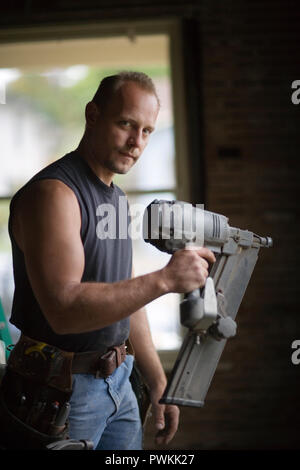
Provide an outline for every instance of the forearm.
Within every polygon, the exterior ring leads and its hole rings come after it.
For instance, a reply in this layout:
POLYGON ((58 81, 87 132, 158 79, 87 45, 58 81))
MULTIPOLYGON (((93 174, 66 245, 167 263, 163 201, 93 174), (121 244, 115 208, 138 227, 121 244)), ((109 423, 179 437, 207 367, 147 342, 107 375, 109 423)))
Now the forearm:
POLYGON ((152 273, 141 276, 135 278, 113 283, 71 283, 66 286, 63 293, 60 297, 58 305, 51 305, 50 309, 47 313, 47 317, 51 320, 53 329, 59 334, 68 334, 86 332, 102 328, 127 317, 140 309, 148 303, 166 293, 167 291, 160 270, 152 273))
POLYGON ((135 357, 139 368, 146 382, 150 388, 158 388, 163 391, 166 385, 166 377, 159 357, 153 342, 147 317, 145 308, 143 308, 133 314, 130 318, 130 341, 133 347, 135 353, 135 357))
POLYGON ((166 387, 167 381, 162 365, 153 343, 147 318, 145 309, 141 309, 131 316, 131 326, 130 339, 134 349, 137 363, 142 374, 150 389, 150 397, 152 408, 153 417, 157 431, 156 438, 156 444, 168 444, 175 434, 178 427, 179 417, 179 408, 173 405, 164 405, 159 402, 166 387))

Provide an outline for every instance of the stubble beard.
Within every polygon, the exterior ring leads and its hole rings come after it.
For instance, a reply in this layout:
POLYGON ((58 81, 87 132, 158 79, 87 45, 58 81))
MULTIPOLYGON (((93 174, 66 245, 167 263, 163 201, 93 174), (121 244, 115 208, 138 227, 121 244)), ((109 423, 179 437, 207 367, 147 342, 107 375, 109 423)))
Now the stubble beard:
POLYGON ((118 164, 110 160, 109 159, 106 163, 106 168, 112 172, 112 173, 121 174, 127 174, 134 165, 136 162, 136 160, 132 160, 132 163, 130 164, 118 164))

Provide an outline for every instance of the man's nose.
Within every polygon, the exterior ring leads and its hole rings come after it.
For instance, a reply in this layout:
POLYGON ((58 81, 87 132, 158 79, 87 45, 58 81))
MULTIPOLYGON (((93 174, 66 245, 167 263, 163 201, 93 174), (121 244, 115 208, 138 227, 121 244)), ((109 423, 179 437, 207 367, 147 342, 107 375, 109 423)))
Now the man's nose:
POLYGON ((128 142, 129 145, 135 147, 141 148, 143 144, 143 135, 142 130, 134 130, 129 137, 128 142))

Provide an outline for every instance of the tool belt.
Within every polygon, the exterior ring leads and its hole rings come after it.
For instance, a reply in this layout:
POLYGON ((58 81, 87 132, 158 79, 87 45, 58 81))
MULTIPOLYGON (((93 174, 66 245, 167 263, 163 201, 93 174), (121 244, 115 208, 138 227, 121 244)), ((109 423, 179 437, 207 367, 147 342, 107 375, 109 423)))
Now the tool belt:
MULTIPOLYGON (((8 424, 2 434, 0 426, 0 438, 9 446, 22 443, 25 448, 39 448, 57 440, 65 439, 68 434, 68 412, 70 407, 69 402, 72 392, 72 374, 92 374, 97 378, 105 378, 112 374, 122 363, 125 359, 127 354, 135 354, 129 341, 124 344, 107 349, 91 352, 74 353, 62 350, 49 344, 34 340, 22 334, 19 340, 10 353, 5 373, 0 388, 0 421, 8 424), (7 429, 12 430, 9 434, 7 429)), ((150 407, 149 391, 140 374, 134 361, 133 369, 130 379, 134 392, 137 398, 141 419, 144 426, 150 407)))
POLYGON ((73 358, 72 365, 72 373, 75 374, 81 373, 88 374, 93 374, 97 378, 105 378, 111 375, 117 367, 119 367, 126 357, 126 351, 127 347, 124 342, 123 344, 110 348, 105 354, 99 355, 99 352, 91 352, 75 353, 73 358))
POLYGON ((72 388, 72 374, 78 373, 93 374, 97 377, 105 378, 112 374, 117 367, 125 360, 127 347, 124 343, 118 346, 114 346, 110 348, 102 348, 102 351, 84 352, 76 353, 62 350, 49 344, 32 339, 22 334, 19 340, 10 354, 8 362, 8 368, 19 374, 32 380, 55 388, 64 392, 71 392, 72 388))
POLYGON ((29 429, 50 436, 64 437, 68 429, 68 413, 70 406, 69 402, 72 392, 72 374, 76 373, 93 374, 97 378, 110 376, 126 357, 127 347, 123 344, 108 349, 104 347, 102 351, 77 353, 65 351, 49 344, 32 339, 22 334, 19 340, 10 353, 5 374, 2 381, 0 397, 8 411, 20 422, 29 429))

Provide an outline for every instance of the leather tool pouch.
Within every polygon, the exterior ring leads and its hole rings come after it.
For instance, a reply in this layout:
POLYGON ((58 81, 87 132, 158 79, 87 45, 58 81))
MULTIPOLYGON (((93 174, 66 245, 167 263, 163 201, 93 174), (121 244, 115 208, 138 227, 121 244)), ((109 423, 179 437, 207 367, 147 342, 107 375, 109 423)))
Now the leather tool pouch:
POLYGON ((72 392, 72 378, 71 374, 73 353, 64 351, 57 348, 21 335, 20 339, 11 352, 8 361, 6 371, 1 384, 0 403, 0 408, 6 421, 8 420, 17 440, 23 444, 27 442, 27 448, 40 448, 46 443, 65 438, 68 428, 66 409, 72 392))
POLYGON ((72 366, 73 352, 68 352, 42 342, 31 339, 22 334, 21 337, 10 354, 8 361, 8 368, 26 378, 38 383, 52 387, 66 393, 70 393, 72 389, 72 378, 71 374, 72 366))

